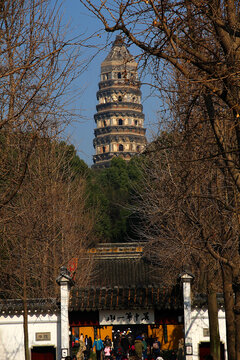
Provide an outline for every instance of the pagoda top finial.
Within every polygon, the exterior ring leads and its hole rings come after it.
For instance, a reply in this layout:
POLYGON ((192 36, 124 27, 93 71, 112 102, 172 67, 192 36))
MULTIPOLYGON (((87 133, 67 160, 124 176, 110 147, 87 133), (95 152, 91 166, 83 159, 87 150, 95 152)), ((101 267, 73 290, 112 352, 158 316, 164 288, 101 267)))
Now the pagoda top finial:
POLYGON ((112 47, 109 53, 101 65, 102 69, 106 66, 112 65, 116 66, 116 64, 121 65, 126 64, 126 63, 131 67, 135 68, 137 67, 137 63, 135 62, 134 58, 129 52, 124 42, 124 38, 120 35, 117 35, 112 45, 112 47))
POLYGON ((117 35, 115 40, 113 44, 114 45, 122 45, 124 42, 123 37, 121 35, 117 35))

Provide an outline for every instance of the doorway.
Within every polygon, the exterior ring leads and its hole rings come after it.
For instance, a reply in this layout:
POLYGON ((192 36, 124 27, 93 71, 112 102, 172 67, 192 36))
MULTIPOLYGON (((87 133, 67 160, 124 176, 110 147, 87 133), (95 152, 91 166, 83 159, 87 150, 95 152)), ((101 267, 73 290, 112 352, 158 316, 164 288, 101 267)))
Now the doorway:
MULTIPOLYGON (((201 360, 205 360, 208 354, 209 356, 210 354, 210 342, 201 342, 199 345, 199 359, 201 360)), ((222 342, 220 345, 221 356, 221 360, 224 360, 225 358, 224 349, 224 345, 222 342)))
POLYGON ((112 334, 113 342, 117 343, 118 342, 120 337, 124 335, 132 339, 133 342, 135 340, 137 336, 144 334, 147 336, 148 336, 148 325, 114 325, 112 330, 112 334))
POLYGON ((31 360, 56 360, 56 349, 52 346, 40 346, 38 347, 33 347, 31 350, 31 360))

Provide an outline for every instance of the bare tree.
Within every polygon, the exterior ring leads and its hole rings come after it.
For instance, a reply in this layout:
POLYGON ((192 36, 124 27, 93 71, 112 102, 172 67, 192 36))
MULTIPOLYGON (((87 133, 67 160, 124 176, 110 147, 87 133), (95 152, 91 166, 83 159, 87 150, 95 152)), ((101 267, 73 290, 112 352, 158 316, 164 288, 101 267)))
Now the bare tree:
MULTIPOLYGON (((226 236, 227 226, 233 226, 232 213, 227 211, 223 202, 223 198, 219 197, 215 185, 215 179, 218 178, 218 182, 221 183, 221 174, 217 168, 212 167, 211 172, 205 162, 201 164, 199 160, 191 151, 177 134, 175 134, 176 139, 171 139, 174 134, 164 135, 170 139, 158 140, 158 151, 144 161, 144 182, 141 186, 141 200, 139 206, 139 211, 144 221, 139 231, 141 238, 146 239, 147 243, 145 250, 145 255, 154 266, 160 267, 161 273, 161 282, 166 281, 167 284, 175 284, 179 273, 186 268, 192 271, 196 276, 194 292, 207 293, 208 299, 210 322, 213 318, 217 325, 217 304, 216 293, 222 291, 221 280, 221 268, 219 263, 210 253, 208 247, 221 247, 222 251, 226 246, 226 236)), ((215 359, 219 359, 220 344, 218 326, 210 327, 211 333, 211 344, 216 347, 212 353, 215 359)))
MULTIPOLYGON (((142 235, 149 241, 146 249, 148 258, 164 269, 163 273, 168 274, 167 281, 175 281, 178 273, 184 268, 190 268, 197 276, 198 291, 208 293, 209 317, 217 323, 217 311, 216 292, 222 290, 221 283, 222 270, 231 264, 237 271, 238 257, 235 252, 238 245, 239 224, 236 215, 235 187, 232 178, 228 173, 214 140, 214 133, 205 116, 206 110, 204 96, 195 89, 194 85, 184 89, 180 81, 179 91, 181 95, 177 100, 175 96, 178 91, 173 93, 172 104, 174 123, 169 124, 168 132, 164 133, 146 150, 147 158, 144 162, 144 189, 141 196, 144 204, 139 204, 143 219, 147 219, 147 226, 143 224, 142 235)), ((235 350, 235 338, 238 342, 238 330, 231 325, 237 323, 237 315, 234 310, 238 302, 228 296, 232 293, 225 290, 232 286, 223 275, 229 343, 229 351, 235 350)), ((218 360, 219 351, 215 345, 217 340, 219 350, 219 334, 211 332, 212 355, 218 360)), ((238 279, 234 278, 231 283, 238 284, 238 279)), ((223 111, 221 116, 227 118, 227 113, 223 111)))
POLYGON ((73 172, 66 160, 64 151, 59 152, 57 144, 52 143, 47 139, 40 139, 35 147, 31 159, 28 163, 28 171, 16 198, 5 206, 0 224, 1 228, 1 252, 3 256, 0 263, 1 270, 3 275, 0 283, 2 295, 7 298, 22 299, 24 308, 25 358, 29 357, 27 324, 28 304, 29 299, 57 298, 59 290, 55 280, 62 265, 68 266, 73 259, 78 259, 78 268, 75 278, 77 284, 86 285, 88 279, 91 274, 91 261, 87 256, 86 251, 93 237, 94 213, 86 205, 87 198, 86 191, 86 179, 79 176, 72 180, 73 172))
MULTIPOLYGON (((27 324, 27 300, 33 297, 56 296, 55 278, 60 266, 68 263, 73 257, 82 258, 83 249, 91 236, 92 215, 85 208, 85 179, 78 177, 73 181, 70 169, 62 152, 57 151, 57 146, 52 141, 73 117, 68 107, 71 96, 69 91, 71 83, 79 73, 79 45, 71 46, 71 42, 66 39, 66 30, 61 21, 60 8, 57 1, 43 0, 24 0, 16 1, 0 0, 0 181, 0 212, 1 250, 3 255, 0 265, 4 273, 1 284, 1 296, 23 299, 24 308, 25 359, 29 359, 27 324), (66 174, 66 166, 70 171, 66 174), (7 262, 12 265, 6 267, 7 262)), ((87 273, 81 277, 81 282, 88 277, 87 273)))
POLYGON ((61 26, 61 19, 57 2, 51 2, 47 0, 30 0, 12 1, 2 0, 0 4, 0 76, 1 80, 0 89, 0 108, 1 152, 0 169, 3 186, 0 197, 0 209, 9 202, 17 193, 23 181, 27 169, 27 165, 36 141, 39 136, 55 136, 70 119, 70 115, 66 105, 66 93, 71 82, 77 74, 79 61, 77 59, 79 48, 70 46, 70 42, 65 39, 64 30, 61 26), (23 143, 18 152, 18 167, 12 166, 15 161, 12 139, 13 134, 29 134, 29 141, 23 143))
MULTIPOLYGON (((191 191, 190 195, 191 201, 186 198, 188 190, 181 187, 182 201, 178 204, 178 192, 163 199, 166 204, 172 200, 172 208, 180 210, 171 215, 179 225, 177 230, 181 235, 178 240, 178 249, 189 241, 193 245, 193 239, 204 239, 208 253, 222 268, 226 310, 229 359, 240 358, 239 324, 238 313, 239 254, 238 247, 239 221, 239 192, 240 188, 239 175, 239 103, 239 51, 240 33, 239 12, 240 2, 235 0, 203 2, 199 0, 173 1, 140 0, 132 1, 104 1, 79 0, 101 20, 107 32, 121 31, 130 43, 137 45, 145 65, 153 66, 155 74, 159 74, 166 69, 170 72, 174 68, 172 80, 175 76, 177 71, 182 90, 189 89, 185 94, 188 99, 188 113, 185 112, 185 121, 180 125, 187 124, 194 130, 192 140, 185 154, 187 159, 192 150, 195 156, 189 160, 192 164, 202 158, 218 158, 218 164, 208 160, 205 165, 198 163, 200 173, 190 172, 188 177, 191 191), (200 113, 207 125, 207 130, 212 132, 211 142, 206 145, 203 140, 204 135, 201 127, 205 122, 192 122, 193 109, 200 96, 203 105, 200 113), (191 214, 186 229, 182 217, 176 218, 185 209, 185 214, 191 214), (196 175, 201 181, 197 191, 191 185, 196 183, 196 175), (235 284, 235 306, 233 295, 233 284, 235 284), (197 145, 196 140, 200 135, 201 139, 197 145), (202 218, 206 219, 206 223, 198 220, 202 218), (186 231, 190 224, 191 233, 186 231), (204 224, 204 231, 199 231, 204 224), (194 236, 198 232, 199 238, 194 236), (205 153, 200 152, 205 148, 205 153), (207 183, 204 176, 208 179, 207 183)), ((172 185, 171 191, 184 181, 182 176, 175 178, 170 172, 167 177, 172 185)), ((161 223, 164 228, 164 212, 156 223, 156 233, 161 223)), ((181 170, 186 174, 186 167, 181 170)), ((167 91, 173 90, 168 86, 167 91)), ((169 233, 165 235, 169 240, 169 233)))
POLYGON ((230 0, 226 1, 213 1, 205 3, 200 0, 188 0, 181 2, 170 0, 165 1, 147 0, 126 1, 120 0, 114 1, 110 0, 102 1, 80 0, 103 24, 107 32, 121 31, 126 36, 130 43, 134 43, 142 52, 142 56, 147 59, 154 59, 160 72, 161 68, 160 60, 172 66, 180 72, 187 81, 191 81, 206 89, 206 101, 209 111, 209 120, 214 130, 216 142, 239 191, 240 187, 238 159, 236 152, 239 148, 239 116, 240 112, 239 103, 239 69, 240 53, 239 46, 240 38, 239 1, 230 0), (217 97, 219 101, 227 106, 231 116, 228 121, 232 124, 227 131, 232 133, 233 143, 229 143, 229 139, 223 136, 226 123, 219 120, 207 98, 209 94, 217 97))

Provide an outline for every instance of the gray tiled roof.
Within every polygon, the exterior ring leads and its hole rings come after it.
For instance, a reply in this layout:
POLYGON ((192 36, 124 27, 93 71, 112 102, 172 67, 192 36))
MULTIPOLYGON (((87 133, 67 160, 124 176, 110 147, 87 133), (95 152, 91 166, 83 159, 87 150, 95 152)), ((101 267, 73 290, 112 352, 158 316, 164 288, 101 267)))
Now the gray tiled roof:
POLYGON ((99 244, 94 256, 95 267, 93 272, 94 274, 88 287, 78 289, 74 287, 71 292, 70 311, 88 311, 118 309, 134 309, 145 308, 168 309, 182 309, 182 291, 177 287, 173 289, 168 289, 162 286, 158 273, 158 269, 145 262, 142 257, 142 245, 130 244, 99 244))
POLYGON ((114 287, 115 286, 146 286, 156 284, 157 270, 152 268, 147 264, 140 258, 122 258, 104 258, 96 260, 93 277, 92 278, 91 285, 96 286, 114 287))
POLYGON ((181 291, 177 288, 170 290, 154 286, 144 287, 121 287, 117 286, 113 288, 96 287, 73 289, 70 302, 70 311, 87 311, 106 310, 137 309, 144 308, 144 309, 173 310, 177 310, 182 309, 182 302, 181 291))
MULTIPOLYGON (((39 314, 44 313, 42 314, 50 313, 50 314, 54 313, 58 313, 60 310, 59 304, 55 298, 46 298, 48 299, 42 298, 44 299, 28 299, 27 302, 28 313, 31 314, 39 314)), ((0 313, 3 315, 19 315, 23 313, 23 301, 20 299, 6 299, 0 301, 0 313)))

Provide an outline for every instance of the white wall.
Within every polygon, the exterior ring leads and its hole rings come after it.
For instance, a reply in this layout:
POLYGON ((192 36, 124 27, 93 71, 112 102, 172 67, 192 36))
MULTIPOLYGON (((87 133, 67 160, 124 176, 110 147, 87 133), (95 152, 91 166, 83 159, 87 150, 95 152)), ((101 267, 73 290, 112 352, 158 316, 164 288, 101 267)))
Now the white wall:
MULTIPOLYGON (((0 360, 24 360, 24 347, 23 324, 23 315, 18 315, 6 316, 0 315, 0 360)), ((57 353, 57 359, 60 359, 60 316, 55 314, 53 315, 29 315, 28 318, 29 323, 28 327, 29 331, 29 346, 30 350, 34 346, 54 346, 59 353, 57 353), (49 331, 51 334, 51 340, 36 341, 36 333, 44 333, 49 331)))
MULTIPOLYGON (((192 339, 193 349, 193 359, 195 360, 199 359, 199 344, 202 342, 209 342, 210 340, 209 336, 204 336, 203 333, 203 329, 209 329, 209 326, 208 313, 207 309, 192 309, 191 314, 191 328, 190 330, 192 339)), ((218 313, 219 323, 220 341, 224 344, 225 354, 225 359, 227 359, 226 344, 226 334, 225 315, 225 311, 221 309, 220 309, 218 313)))

